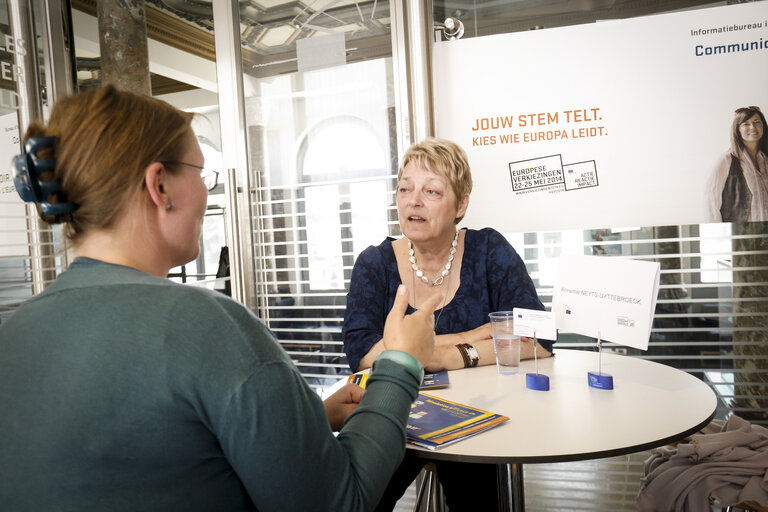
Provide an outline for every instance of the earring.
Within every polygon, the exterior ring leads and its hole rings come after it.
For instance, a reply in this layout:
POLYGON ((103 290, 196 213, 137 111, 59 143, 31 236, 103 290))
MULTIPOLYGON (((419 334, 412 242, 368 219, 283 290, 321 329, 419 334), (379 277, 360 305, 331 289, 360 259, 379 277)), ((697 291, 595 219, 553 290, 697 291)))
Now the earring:
POLYGON ((166 206, 166 211, 171 211, 173 208, 173 206, 171 202, 169 202, 166 206))

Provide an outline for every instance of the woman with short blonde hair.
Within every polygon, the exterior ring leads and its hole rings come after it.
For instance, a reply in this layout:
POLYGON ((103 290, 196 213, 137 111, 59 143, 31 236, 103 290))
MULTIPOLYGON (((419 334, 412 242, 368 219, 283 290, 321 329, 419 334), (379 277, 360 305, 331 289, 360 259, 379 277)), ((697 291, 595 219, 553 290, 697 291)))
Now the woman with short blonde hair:
MULTIPOLYGON (((461 198, 471 193, 473 185, 471 173, 466 153, 461 147, 451 141, 428 138, 420 143, 410 146, 404 155, 398 173, 398 181, 402 178, 404 168, 412 162, 417 166, 430 171, 447 179, 456 198, 461 198)), ((456 223, 461 222, 462 218, 457 218, 456 223)))
MULTIPOLYGON (((436 344, 432 359, 427 364, 427 370, 455 369, 496 363, 488 314, 497 311, 510 311, 516 307, 542 310, 543 306, 522 260, 503 236, 493 229, 456 229, 468 209, 472 178, 466 152, 451 141, 430 138, 412 146, 406 151, 399 171, 396 195, 399 223, 404 236, 396 240, 389 238, 376 247, 370 246, 359 255, 352 272, 342 333, 345 350, 351 370, 356 371, 366 369, 387 346, 383 337, 384 313, 393 303, 397 291, 402 284, 408 288, 410 308, 417 309, 428 298, 436 294, 440 297, 439 308, 435 313, 436 344)), ((438 463, 438 472, 451 511, 496 509, 496 471, 493 465, 438 463)), ((377 510, 386 511, 391 509, 424 464, 407 454, 377 510)), ((521 345, 521 358, 544 357, 551 355, 551 343, 546 341, 535 348, 531 339, 521 345)))

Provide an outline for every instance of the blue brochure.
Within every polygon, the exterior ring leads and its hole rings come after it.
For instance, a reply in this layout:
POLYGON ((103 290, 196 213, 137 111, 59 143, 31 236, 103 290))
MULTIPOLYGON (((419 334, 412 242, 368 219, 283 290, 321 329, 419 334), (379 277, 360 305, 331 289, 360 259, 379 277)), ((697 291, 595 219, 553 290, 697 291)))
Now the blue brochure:
POLYGON ((427 394, 420 394, 412 405, 406 430, 407 442, 433 450, 437 448, 451 444, 494 427, 508 420, 508 417, 435 397, 427 394))

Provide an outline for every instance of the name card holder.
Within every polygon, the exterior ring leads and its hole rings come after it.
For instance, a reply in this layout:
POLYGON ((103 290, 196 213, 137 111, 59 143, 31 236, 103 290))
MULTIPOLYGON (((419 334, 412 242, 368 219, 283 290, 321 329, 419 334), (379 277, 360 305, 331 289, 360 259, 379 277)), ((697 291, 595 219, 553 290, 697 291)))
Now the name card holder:
POLYGON ((548 376, 544 374, 540 374, 538 370, 537 345, 538 345, 536 331, 534 331, 534 347, 535 373, 526 373, 526 387, 529 389, 541 391, 549 391, 550 387, 550 381, 548 376))
POLYGON ((598 330, 597 344, 598 343, 598 372, 588 371, 588 382, 589 386, 597 389, 610 390, 614 389, 613 377, 609 374, 603 373, 601 364, 602 358, 602 342, 600 334, 598 330))

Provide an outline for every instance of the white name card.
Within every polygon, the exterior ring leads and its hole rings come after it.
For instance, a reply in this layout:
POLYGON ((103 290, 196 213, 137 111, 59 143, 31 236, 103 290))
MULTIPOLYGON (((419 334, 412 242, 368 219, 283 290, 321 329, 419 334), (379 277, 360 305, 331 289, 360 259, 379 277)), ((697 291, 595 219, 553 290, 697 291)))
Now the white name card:
POLYGON ((557 340, 557 333, 554 313, 545 311, 520 308, 513 308, 514 322, 514 329, 513 333, 518 336, 535 337, 539 339, 557 340))
POLYGON ((560 259, 558 280, 553 293, 552 311, 555 315, 557 328, 562 332, 572 332, 640 349, 647 350, 659 286, 660 264, 653 262, 594 256, 564 256, 560 259))

